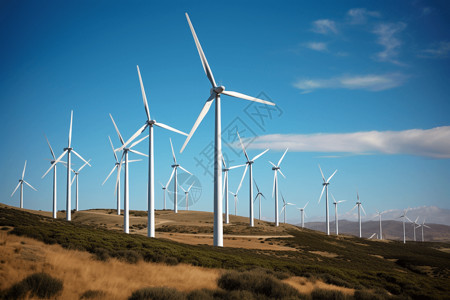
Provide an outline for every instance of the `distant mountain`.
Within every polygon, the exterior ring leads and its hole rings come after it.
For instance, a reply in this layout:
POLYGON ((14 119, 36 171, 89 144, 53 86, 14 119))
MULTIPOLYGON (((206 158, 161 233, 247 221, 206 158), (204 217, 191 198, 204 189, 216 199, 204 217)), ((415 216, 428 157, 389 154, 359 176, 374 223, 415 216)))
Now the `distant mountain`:
MULTIPOLYGON (((430 228, 424 228, 424 241, 441 242, 446 242, 450 241, 450 226, 440 224, 426 223, 430 228)), ((387 220, 382 220, 383 239, 399 240, 403 240, 403 226, 401 221, 387 220)), ((358 236, 359 232, 358 222, 343 220, 339 222, 339 234, 346 234, 358 236)), ((379 221, 369 221, 365 222, 362 222, 362 236, 366 238, 370 237, 374 233, 379 233, 379 221)), ((307 222, 304 227, 311 229, 325 232, 325 222, 307 222)), ((406 232, 406 241, 413 241, 413 224, 409 222, 405 224, 406 232)), ((416 240, 421 242, 421 228, 416 228, 416 240)), ((333 235, 335 233, 335 221, 330 222, 330 231, 333 235)))

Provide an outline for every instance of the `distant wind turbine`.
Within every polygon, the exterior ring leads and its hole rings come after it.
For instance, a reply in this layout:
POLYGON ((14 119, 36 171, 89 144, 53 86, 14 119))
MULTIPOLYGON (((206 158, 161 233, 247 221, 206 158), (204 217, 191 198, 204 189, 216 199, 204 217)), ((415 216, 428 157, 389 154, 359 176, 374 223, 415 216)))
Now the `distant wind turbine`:
POLYGON ((420 227, 420 224, 418 223, 417 222, 419 218, 418 216, 415 220, 416 221, 412 221, 407 217, 406 217, 413 225, 413 240, 416 241, 416 228, 420 227))
POLYGON ((189 209, 189 194, 190 190, 192 187, 194 183, 194 181, 189 187, 186 191, 180 184, 181 189, 185 192, 186 210, 188 211, 189 209))
POLYGON ((237 210, 238 194, 239 190, 237 190, 236 193, 234 193, 230 191, 228 192, 234 196, 234 202, 235 210, 235 215, 234 213, 235 217, 237 214, 237 210))
POLYGON ((260 191, 258 186, 256 182, 256 180, 254 180, 254 183, 257 189, 257 195, 255 197, 254 201, 256 201, 256 199, 259 199, 259 220, 261 220, 261 196, 265 199, 266 199, 262 192, 260 191))
MULTIPOLYGON (((64 151, 53 163, 52 165, 42 177, 43 179, 49 171, 59 162, 60 162, 63 156, 67 153, 67 183, 66 204, 66 220, 71 222, 71 167, 70 169, 71 163, 71 154, 72 152, 82 160, 86 163, 87 161, 83 158, 71 147, 72 131, 73 115, 73 111, 71 111, 71 115, 69 131, 68 142, 68 146, 62 150, 64 151)), ((91 165, 88 163, 89 167, 91 165)))
POLYGON ((24 183, 34 190, 37 191, 37 190, 26 181, 24 179, 27 162, 28 161, 25 161, 24 168, 23 170, 21 179, 19 179, 19 183, 18 184, 11 195, 11 198, 20 186, 20 208, 23 208, 23 185, 24 183))
POLYGON ((337 206, 338 204, 346 201, 347 200, 342 200, 336 201, 336 200, 331 192, 332 199, 333 197, 333 202, 335 206, 335 221, 336 235, 338 235, 338 213, 337 206))
POLYGON ((178 213, 178 202, 177 204, 178 197, 177 199, 178 191, 177 187, 178 185, 177 180, 178 180, 177 176, 178 170, 178 168, 182 169, 182 170, 191 175, 193 175, 192 174, 180 165, 177 162, 176 157, 174 152, 172 142, 170 138, 170 143, 173 156, 174 164, 170 166, 174 169, 173 170, 169 181, 169 183, 173 177, 174 179, 174 213, 178 213))
POLYGON ((223 169, 222 170, 224 173, 224 183, 223 185, 224 191, 223 193, 225 197, 225 223, 228 224, 229 224, 229 215, 228 196, 228 174, 229 170, 245 166, 245 164, 235 166, 227 167, 227 166, 222 156, 223 169))
POLYGON ((383 239, 382 230, 382 221, 381 216, 384 212, 385 214, 385 211, 381 212, 380 213, 377 209, 376 211, 379 218, 379 234, 378 236, 381 241, 383 239))
POLYGON ((405 209, 403 213, 399 218, 403 218, 403 243, 406 243, 406 239, 405 226, 405 221, 407 217, 406 215, 408 210, 410 209, 408 208, 409 209, 405 209))
POLYGON ((425 219, 424 219, 422 224, 420 225, 422 233, 422 242, 424 242, 424 227, 426 227, 430 229, 432 228, 427 225, 425 225, 425 219))
POLYGON ((269 162, 272 166, 272 170, 274 171, 274 177, 273 190, 272 197, 275 197, 275 226, 279 226, 278 206, 278 178, 277 174, 278 172, 285 178, 284 174, 281 171, 281 170, 280 166, 282 161, 288 150, 288 148, 287 148, 280 159, 277 165, 273 164, 270 160, 269 162))
POLYGON ((296 208, 300 211, 301 215, 301 227, 304 228, 304 217, 306 217, 306 213, 305 210, 308 204, 309 204, 309 200, 303 208, 296 208))
POLYGON ((336 170, 326 181, 320 166, 319 164, 319 168, 322 176, 323 181, 322 186, 323 184, 323 187, 318 203, 320 203, 321 198, 324 192, 325 189, 326 191, 326 229, 327 235, 330 235, 329 220, 329 213, 328 194, 328 186, 330 183, 331 178, 336 174, 337 170, 336 170))
POLYGON ((282 198, 283 204, 283 206, 281 212, 282 214, 284 210, 284 224, 286 224, 286 216, 287 206, 291 205, 295 206, 295 204, 287 202, 285 200, 282 193, 280 192, 282 198))
POLYGON ((169 192, 168 187, 170 183, 171 179, 171 177, 168 182, 164 186, 161 182, 160 184, 162 188, 164 193, 163 200, 163 209, 166 210, 166 192, 169 192))
POLYGON ((214 224, 213 245, 219 247, 223 247, 222 194, 222 174, 220 166, 222 158, 221 117, 221 112, 220 95, 222 94, 255 102, 257 102, 269 105, 275 105, 274 103, 245 95, 241 93, 230 91, 226 91, 224 86, 218 86, 215 81, 213 75, 192 24, 187 13, 185 14, 190 27, 202 64, 205 72, 212 86, 210 91, 210 95, 206 101, 184 144, 179 152, 182 152, 193 135, 199 125, 209 110, 215 98, 215 128, 214 161, 214 224))
POLYGON ((76 190, 75 194, 76 202, 76 209, 74 210, 78 211, 79 206, 78 188, 79 184, 78 183, 78 176, 81 171, 90 161, 90 159, 84 164, 76 171, 72 169, 72 171, 75 175, 72 180, 71 184, 73 184, 75 180, 76 182, 76 190))
POLYGON ((360 201, 359 197, 359 193, 357 191, 357 200, 356 204, 350 211, 350 212, 357 207, 358 207, 358 215, 359 231, 359 235, 360 239, 362 237, 361 222, 361 208, 363 211, 364 215, 366 215, 366 213, 360 201))

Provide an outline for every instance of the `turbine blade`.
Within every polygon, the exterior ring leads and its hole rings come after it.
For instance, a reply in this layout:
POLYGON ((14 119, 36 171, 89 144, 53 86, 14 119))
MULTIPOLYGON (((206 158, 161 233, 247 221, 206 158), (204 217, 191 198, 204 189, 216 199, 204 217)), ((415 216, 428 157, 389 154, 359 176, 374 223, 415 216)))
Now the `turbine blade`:
POLYGON ((193 26, 187 13, 186 12, 186 17, 190 27, 197 49, 205 72, 208 78, 211 83, 213 88, 217 87, 216 86, 216 83, 208 63, 205 55, 200 44, 193 26))
POLYGON ((29 186, 31 188, 36 191, 38 190, 36 189, 32 186, 30 185, 32 184, 30 184, 24 180, 23 182, 29 186))
POLYGON ((51 154, 54 160, 56 159, 54 152, 48 140, 48 139, 44 133, 44 135, 45 137, 48 145, 51 152, 51 154))
POLYGON ((338 203, 337 202, 335 199, 335 198, 332 193, 330 193, 334 201, 334 203, 338 203))
POLYGON ((284 158, 288 150, 288 148, 287 148, 282 156, 279 161, 277 165, 279 168, 279 166, 284 158))
POLYGON ((141 161, 143 160, 141 159, 136 159, 134 160, 129 160, 128 163, 136 162, 141 161))
POLYGON ((268 149, 266 149, 266 150, 262 152, 256 156, 252 159, 254 161, 260 157, 264 154, 270 150, 268 149))
POLYGON ((180 165, 179 164, 179 168, 186 172, 187 173, 191 175, 193 174, 191 173, 184 168, 180 165))
POLYGON ((303 210, 306 208, 309 203, 309 200, 307 203, 303 208, 303 210))
POLYGON ((173 132, 178 133, 185 136, 187 136, 189 135, 185 133, 172 127, 162 123, 155 123, 154 125, 158 126, 165 129, 169 130, 173 132))
POLYGON ((227 166, 225 162, 223 155, 222 158, 222 162, 224 167, 226 168, 227 166))
POLYGON ((318 165, 322 176, 324 182, 326 182, 325 178, 321 169, 320 164, 318 165))
POLYGON ((320 203, 321 198, 324 192, 326 186, 324 185, 321 193, 319 199, 318 203, 320 203))
POLYGON ((329 182, 334 175, 336 174, 337 170, 337 168, 334 173, 328 178, 327 182, 329 182))
POLYGON ((72 186, 74 182, 76 177, 78 176, 76 174, 73 178, 72 176, 71 184, 70 185, 72 186))
POLYGON ((111 140, 110 136, 108 136, 108 138, 110 142, 113 152, 116 162, 118 162, 118 159, 116 154, 114 150, 114 147, 111 140))
POLYGON ((243 174, 243 176, 242 177, 236 193, 237 194, 240 189, 242 185, 242 183, 246 174, 248 167, 247 163, 244 171, 243 174))
POLYGON ((187 191, 188 193, 192 187, 194 183, 194 181, 189 187, 187 191))
POLYGON ((117 193, 119 184, 120 184, 120 174, 123 162, 124 156, 125 156, 125 152, 123 152, 118 166, 116 181, 115 190, 117 195, 117 193))
POLYGON ((222 189, 222 198, 224 198, 225 192, 225 182, 227 178, 228 172, 224 172, 223 180, 222 189))
POLYGON ((268 161, 272 166, 276 168, 277 166, 270 161, 268 161))
POLYGON ((70 128, 69 130, 68 145, 69 149, 71 147, 71 143, 72 131, 73 113, 73 109, 71 112, 70 128))
POLYGON ((56 166, 56 165, 62 158, 67 152, 67 150, 65 150, 54 162, 51 166, 44 174, 41 178, 44 178, 51 169, 56 166))
POLYGON ((186 191, 182 186, 178 184, 179 188, 180 187, 185 193, 186 191))
POLYGON ((215 98, 215 94, 213 93, 212 93, 209 98, 208 98, 201 111, 189 134, 186 139, 180 151, 181 154, 187 145, 189 141, 192 137, 197 128, 209 110, 213 100, 215 98))
POLYGON ((148 138, 148 135, 145 136, 137 141, 136 141, 129 146, 130 149, 137 145, 147 138, 148 138))
POLYGON ((169 138, 172 152, 174 163, 177 164, 176 157, 174 153, 173 145, 171 139, 172 138, 169 138))
POLYGON ((116 168, 116 164, 112 169, 111 171, 102 184, 102 186, 103 186, 112 174, 116 168))
POLYGON ((167 189, 173 177, 175 172, 175 168, 173 168, 173 170, 169 179, 165 187, 167 188, 165 189, 167 189))
POLYGON ((111 114, 109 114, 114 126, 117 133, 120 141, 122 144, 123 146, 124 142, 124 141, 115 122, 111 114))
POLYGON ((232 166, 228 168, 229 170, 241 167, 245 166, 247 164, 242 164, 240 165, 232 166))
POLYGON ((245 148, 243 144, 240 136, 237 130, 237 134, 242 148, 244 153, 247 160, 247 161, 251 161, 250 160, 246 152, 245 148))
POLYGON ((281 169, 276 170, 285 178, 287 177, 282 173, 281 169))
POLYGON ((71 151, 82 160, 87 164, 90 166, 91 166, 88 161, 86 161, 83 157, 82 159, 81 155, 79 155, 76 151, 72 149, 71 151))
POLYGON ((151 119, 148 104, 146 95, 143 83, 141 76, 140 70, 138 65, 137 64, 137 69, 140 83, 141 91, 143 99, 143 101, 147 117, 148 121, 152 120, 151 119))
POLYGON ((355 205, 349 212, 353 211, 358 205, 355 205))
POLYGON ((253 180, 258 192, 259 195, 260 191, 255 179, 253 177, 253 180))
POLYGON ((84 164, 79 168, 78 173, 92 160, 90 159, 86 162, 84 163, 86 164, 84 164))
POLYGON ((12 193, 10 197, 12 197, 17 190, 21 183, 20 181, 12 193))
POLYGON ((238 98, 251 101, 260 103, 268 105, 275 106, 275 103, 257 98, 256 97, 252 97, 241 93, 232 91, 225 90, 221 93, 223 94, 237 98, 238 98))
POLYGON ((364 214, 365 216, 366 214, 366 213, 361 203, 361 209, 363 210, 364 214))
POLYGON ((135 150, 131 149, 129 151, 136 154, 147 157, 149 156, 145 154, 135 150))
POLYGON ((24 177, 27 163, 27 161, 26 159, 24 166, 23 173, 22 174, 22 178, 21 178, 23 181, 24 177))
MULTIPOLYGON (((147 123, 141 127, 119 148, 114 151, 121 151, 130 143, 142 133, 147 127, 148 126, 147 123)), ((133 143, 132 145, 127 148, 131 148, 136 145, 137 145, 137 143, 133 143)), ((146 138, 142 138, 138 143, 144 139, 146 138)), ((148 137, 147 135, 146 137, 148 137)))

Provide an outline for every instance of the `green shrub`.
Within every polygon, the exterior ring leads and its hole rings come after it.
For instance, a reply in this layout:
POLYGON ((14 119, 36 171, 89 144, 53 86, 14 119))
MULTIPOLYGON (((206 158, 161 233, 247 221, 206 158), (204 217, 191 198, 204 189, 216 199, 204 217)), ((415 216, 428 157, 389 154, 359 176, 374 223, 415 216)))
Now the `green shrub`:
POLYGON ((173 288, 163 287, 146 287, 148 288, 143 288, 136 291, 132 293, 131 297, 129 297, 129 300, 185 300, 186 296, 182 293, 173 288))
POLYGON ((135 264, 136 263, 143 258, 142 257, 139 252, 137 252, 133 250, 121 250, 119 251, 118 251, 114 254, 120 259, 126 261, 126 262, 135 264))
POLYGON ((83 299, 89 299, 102 298, 106 296, 106 294, 104 291, 98 290, 87 290, 80 296, 80 300, 83 299))
POLYGON ((110 257, 110 253, 107 249, 101 248, 96 248, 94 251, 95 258, 98 260, 103 261, 108 261, 108 260, 110 257))
POLYGON ((175 257, 167 257, 164 259, 164 263, 168 265, 177 265, 179 262, 177 258, 175 257))
POLYGON ((213 300, 216 298, 214 297, 215 291, 203 289, 201 290, 195 290, 191 292, 187 295, 187 300, 213 300))
POLYGON ((342 292, 334 290, 318 289, 314 289, 311 294, 311 298, 314 300, 342 300, 349 299, 342 292))
POLYGON ((4 299, 21 299, 26 297, 29 292, 31 297, 35 296, 39 298, 49 298, 53 297, 62 291, 63 287, 62 280, 56 279, 45 273, 36 273, 27 277, 21 281, 15 284, 10 288, 6 292, 3 296, 4 299))
POLYGON ((356 290, 354 294, 354 299, 357 300, 382 300, 387 298, 388 297, 387 293, 382 294, 380 293, 375 294, 367 290, 356 290))

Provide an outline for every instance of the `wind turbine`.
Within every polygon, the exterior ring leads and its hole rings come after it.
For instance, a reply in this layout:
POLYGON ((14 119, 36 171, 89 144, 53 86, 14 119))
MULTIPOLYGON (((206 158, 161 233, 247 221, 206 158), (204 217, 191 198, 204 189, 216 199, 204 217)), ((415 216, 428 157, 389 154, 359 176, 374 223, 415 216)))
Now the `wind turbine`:
POLYGON ((420 227, 420 224, 418 223, 417 222, 419 218, 418 216, 415 220, 416 221, 412 221, 407 217, 406 217, 413 225, 413 231, 414 229, 413 234, 414 232, 413 237, 414 241, 416 241, 416 228, 420 227))
POLYGON ((27 161, 25 161, 24 168, 23 170, 21 179, 19 179, 19 183, 18 184, 11 195, 11 197, 13 196, 16 191, 19 187, 20 185, 20 208, 23 208, 23 185, 24 183, 30 187, 34 190, 37 191, 36 189, 27 182, 24 179, 25 172, 27 163, 27 161))
POLYGON ((262 192, 260 191, 258 186, 256 182, 256 180, 254 180, 255 185, 257 189, 257 195, 256 195, 254 200, 255 202, 258 197, 259 199, 259 220, 261 220, 261 196, 265 199, 266 199, 262 192))
MULTIPOLYGON (((154 147, 153 126, 161 127, 167 130, 187 136, 187 134, 172 127, 162 123, 158 122, 154 119, 151 118, 149 108, 145 91, 140 71, 138 65, 137 67, 138 75, 140 83, 141 90, 144 106, 147 118, 144 125, 139 129, 141 134, 148 126, 149 130, 148 138, 149 136, 149 158, 148 181, 148 237, 155 238, 155 216, 154 211, 155 207, 154 194, 154 147)), ((125 147, 126 147, 127 143, 125 143, 120 150, 125 147)))
POLYGON ((432 228, 426 225, 425 224, 425 219, 424 219, 422 224, 419 226, 423 227, 421 228, 422 234, 422 242, 424 242, 424 227, 426 227, 430 229, 432 228))
POLYGON ((366 214, 366 213, 360 201, 358 191, 357 193, 357 200, 356 204, 350 211, 350 212, 357 207, 358 207, 358 213, 359 231, 359 235, 360 239, 362 237, 361 222, 361 214, 360 210, 362 209, 364 213, 365 216, 366 214))
POLYGON ((405 219, 407 218, 406 214, 409 209, 410 208, 406 209, 405 209, 403 213, 399 218, 403 218, 403 243, 406 243, 405 225, 405 219))
POLYGON ((282 195, 283 206, 281 212, 282 214, 284 210, 284 224, 286 224, 286 216, 287 206, 292 205, 296 206, 294 205, 296 204, 286 202, 284 198, 282 193, 280 191, 281 197, 282 195))
POLYGON ((333 202, 335 206, 335 223, 336 231, 336 235, 338 235, 338 213, 337 206, 338 204, 346 201, 347 200, 342 200, 336 201, 336 200, 331 192, 332 199, 333 197, 333 202))
POLYGON ((227 167, 227 166, 222 156, 222 160, 223 166, 222 170, 224 173, 224 185, 223 183, 224 190, 223 194, 225 195, 225 223, 228 224, 229 224, 229 217, 228 198, 228 174, 229 170, 245 166, 245 164, 235 166, 227 167))
POLYGON ((368 239, 371 239, 375 236, 377 236, 378 239, 378 234, 377 233, 373 233, 368 239))
POLYGON ((383 239, 382 230, 382 223, 381 216, 384 212, 385 213, 385 211, 383 212, 379 212, 377 209, 376 211, 379 218, 379 236, 378 236, 381 241, 383 239))
POLYGON ((296 209, 300 210, 301 214, 301 227, 304 228, 304 217, 306 216, 305 209, 308 204, 309 204, 309 200, 303 208, 298 208, 296 209))
POLYGON ((249 203, 250 205, 249 210, 250 226, 254 228, 254 222, 253 203, 253 179, 252 166, 254 162, 254 161, 270 150, 268 149, 264 150, 264 151, 257 155, 252 159, 250 159, 246 152, 245 148, 240 137, 239 133, 237 132, 238 137, 245 156, 247 160, 244 172, 238 188, 238 190, 239 190, 242 184, 244 178, 248 168, 249 170, 249 203))
POLYGON ((235 217, 237 214, 237 209, 238 195, 238 191, 239 191, 238 189, 236 193, 234 193, 230 191, 228 192, 234 196, 235 212, 235 217))
MULTIPOLYGON (((52 216, 55 220, 57 217, 57 175, 56 164, 52 164, 56 161, 56 157, 48 140, 46 136, 44 135, 46 139, 48 145, 52 156, 51 164, 53 168, 53 209, 52 216)), ((66 162, 60 161, 61 163, 65 163, 66 162)))
POLYGON ((326 230, 328 236, 330 234, 329 221, 329 213, 328 194, 328 186, 332 177, 336 174, 337 170, 327 179, 326 181, 320 166, 319 164, 319 168, 322 176, 323 181, 322 186, 323 184, 323 187, 318 203, 320 203, 321 198, 324 192, 325 189, 326 191, 326 230))
POLYGON ((188 199, 190 189, 191 189, 194 183, 194 181, 189 187, 186 191, 180 184, 180 186, 185 193, 186 207, 187 212, 189 209, 189 203, 188 205, 189 197, 188 199))
POLYGON ((79 200, 78 193, 78 176, 81 171, 90 161, 90 159, 84 164, 76 171, 72 169, 72 171, 75 175, 70 183, 73 184, 75 180, 76 182, 76 193, 75 191, 76 199, 76 211, 78 211, 78 198, 79 200))
POLYGON ((281 171, 280 165, 284 157, 288 150, 287 148, 284 153, 280 159, 277 165, 273 164, 270 160, 269 163, 273 166, 272 169, 274 172, 274 180, 272 197, 276 196, 275 197, 275 226, 279 226, 278 209, 278 179, 277 174, 278 172, 285 178, 284 174, 281 171))
POLYGON ((177 197, 178 193, 177 186, 178 186, 177 182, 177 178, 178 168, 182 169, 182 170, 191 175, 193 175, 192 174, 180 165, 177 162, 176 157, 174 152, 172 142, 170 138, 170 140, 171 148, 173 156, 174 164, 170 166, 173 168, 173 169, 169 182, 171 181, 172 177, 174 177, 174 213, 178 213, 178 208, 177 197))
POLYGON ((213 245, 219 247, 223 247, 222 197, 222 179, 221 168, 220 168, 222 156, 221 129, 221 112, 220 95, 222 94, 242 99, 261 103, 269 105, 275 105, 274 103, 245 95, 241 93, 230 91, 226 91, 224 86, 218 86, 215 81, 208 63, 192 24, 187 13, 185 14, 190 27, 202 64, 205 72, 212 86, 210 94, 190 132, 185 142, 180 151, 180 154, 184 149, 199 125, 209 110, 215 98, 215 134, 214 157, 214 232, 213 245))
POLYGON ((71 221, 71 167, 70 169, 71 163, 71 154, 72 152, 82 160, 90 166, 90 164, 83 158, 71 147, 72 129, 73 115, 73 111, 71 111, 71 115, 69 132, 68 141, 68 146, 62 150, 64 150, 64 151, 53 163, 52 165, 42 177, 43 179, 49 171, 59 162, 60 162, 63 156, 67 153, 67 183, 66 204, 66 219, 67 221, 71 221))
MULTIPOLYGON (((113 146, 110 136, 108 136, 110 142, 111 148, 112 148, 115 160, 115 164, 111 171, 108 175, 107 177, 102 184, 102 186, 103 186, 115 170, 117 171, 117 176, 115 189, 117 200, 117 215, 120 215, 121 211, 120 204, 120 174, 121 168, 119 167, 121 163, 118 159, 113 146)), ((142 160, 129 160, 128 163, 140 161, 142 160)), ((122 162, 122 166, 123 164, 125 162, 122 162)))
POLYGON ((128 167, 129 162, 128 157, 128 153, 131 152, 143 156, 147 157, 147 155, 132 149, 133 147, 137 145, 149 136, 146 136, 134 142, 129 146, 125 146, 132 142, 138 135, 136 133, 125 143, 113 118, 111 114, 109 114, 116 130, 118 136, 123 146, 115 150, 116 152, 121 150, 122 154, 121 159, 119 163, 118 177, 119 177, 121 168, 123 163, 125 169, 124 173, 124 232, 128 234, 129 232, 129 188, 128 167))

